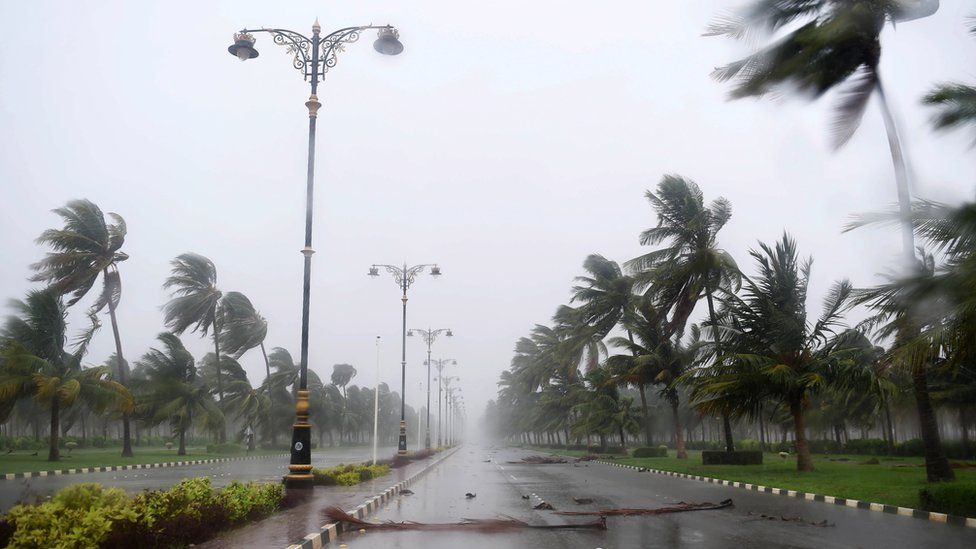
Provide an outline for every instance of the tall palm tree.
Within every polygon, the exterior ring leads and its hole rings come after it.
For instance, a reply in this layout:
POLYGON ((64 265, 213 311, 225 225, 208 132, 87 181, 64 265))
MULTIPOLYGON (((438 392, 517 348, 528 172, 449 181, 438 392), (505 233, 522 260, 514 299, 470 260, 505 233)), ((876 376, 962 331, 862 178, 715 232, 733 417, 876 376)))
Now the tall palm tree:
MULTIPOLYGON (((924 97, 923 102, 938 109, 933 121, 934 125, 937 129, 944 130, 951 129, 967 125, 976 130, 976 86, 957 83, 943 83, 936 87, 924 97)), ((970 32, 976 36, 976 14, 970 20, 970 32)))
POLYGON ((348 408, 348 400, 346 390, 347 384, 356 376, 357 372, 353 366, 348 364, 334 364, 331 376, 332 383, 341 388, 342 394, 342 405, 341 418, 339 423, 340 437, 340 444, 342 443, 348 422, 347 420, 348 408))
MULTIPOLYGON (((719 290, 738 287, 740 274, 735 262, 729 253, 718 247, 718 234, 731 218, 731 205, 726 199, 719 197, 706 206, 702 192, 695 182, 677 175, 666 175, 659 184, 656 192, 647 191, 646 196, 657 214, 658 226, 645 230, 640 236, 641 245, 653 245, 665 243, 665 247, 650 252, 627 262, 627 266, 637 272, 635 276, 638 287, 647 287, 647 294, 657 302, 658 313, 665 319, 662 337, 667 341, 680 336, 698 301, 705 296, 708 306, 710 323, 715 324, 714 294, 719 290)), ((734 451, 730 421, 727 414, 722 414, 727 451, 734 451)), ((718 335, 714 334, 715 342, 719 345, 718 335)))
POLYGON ((0 333, 0 350, 3 356, 3 368, 0 372, 0 402, 5 403, 31 397, 38 403, 50 409, 49 461, 60 460, 59 443, 61 413, 82 402, 98 414, 112 407, 131 413, 132 401, 129 391, 120 384, 107 378, 109 373, 105 367, 82 368, 81 361, 98 326, 97 316, 91 314, 92 326, 76 339, 73 353, 65 349, 67 335, 66 310, 60 295, 52 291, 31 291, 24 301, 11 302, 18 314, 8 317, 0 333))
MULTIPOLYGON (((579 302, 583 321, 595 328, 597 337, 604 338, 628 315, 632 313, 637 296, 634 292, 634 278, 625 274, 617 263, 598 254, 591 254, 584 262, 583 267, 589 275, 576 278, 577 285, 573 287, 573 294, 571 302, 579 302)), ((622 378, 625 382, 636 385, 640 396, 642 420, 646 445, 650 445, 653 437, 646 395, 646 384, 641 382, 643 378, 632 376, 622 378)), ((628 338, 633 342, 633 336, 628 329, 628 338)))
POLYGON ((162 333, 158 337, 163 349, 152 348, 144 355, 137 365, 144 376, 143 386, 147 394, 141 405, 143 415, 148 416, 153 423, 168 422, 179 437, 178 455, 186 455, 186 433, 194 425, 200 425, 211 430, 223 430, 224 416, 214 400, 209 387, 198 374, 193 356, 187 351, 178 337, 171 333, 162 333))
MULTIPOLYGON (((887 101, 879 70, 881 51, 880 35, 887 23, 895 24, 928 16, 938 10, 939 0, 753 0, 749 6, 719 19, 707 29, 706 35, 723 35, 737 39, 781 33, 774 41, 748 56, 716 69, 711 75, 721 82, 734 81, 731 98, 760 97, 775 91, 794 91, 817 99, 831 89, 840 90, 833 126, 833 143, 838 148, 847 143, 857 130, 871 95, 877 96, 882 112, 894 168, 899 206, 905 219, 910 216, 910 193, 907 170, 897 129, 887 101)), ((912 269, 916 263, 911 223, 903 223, 903 251, 912 269)))
MULTIPOLYGON (((113 222, 108 224, 100 208, 89 200, 72 200, 63 207, 52 211, 64 220, 63 228, 45 230, 37 239, 37 244, 48 245, 53 251, 48 253, 44 259, 30 266, 36 273, 30 280, 48 283, 53 290, 62 295, 72 294, 67 306, 74 305, 88 293, 100 277, 102 281, 101 291, 91 310, 98 313, 107 306, 111 321, 118 361, 118 381, 124 386, 128 385, 128 367, 124 360, 116 312, 121 296, 121 279, 117 264, 129 258, 122 250, 127 230, 123 217, 111 212, 107 214, 113 222)), ((133 456, 130 432, 130 418, 128 414, 122 414, 123 440, 122 457, 133 456)))
MULTIPOLYGON (((264 391, 264 387, 253 388, 247 380, 235 379, 228 383, 228 395, 227 406, 234 414, 236 418, 243 420, 244 429, 240 434, 245 436, 248 429, 254 434, 257 428, 263 428, 270 420, 271 401, 269 395, 264 391)), ((254 436, 248 437, 244 436, 248 450, 255 450, 254 436)))
POLYGON ((267 322, 254 307, 250 300, 243 293, 231 291, 226 293, 221 300, 220 313, 220 330, 219 339, 224 352, 238 360, 247 351, 256 347, 260 347, 266 367, 267 378, 271 377, 270 366, 264 343, 267 333, 267 322))
MULTIPOLYGON (((223 294, 218 288, 216 267, 210 259, 196 253, 183 253, 171 261, 172 273, 164 283, 163 288, 171 291, 172 298, 163 308, 165 325, 176 335, 180 335, 192 327, 192 331, 199 332, 205 337, 210 330, 213 339, 215 356, 220 357, 219 335, 220 331, 218 310, 223 294)), ((220 401, 224 399, 221 366, 218 360, 216 371, 217 391, 220 401)))
POLYGON ((846 349, 833 343, 835 331, 842 323, 842 312, 853 290, 848 281, 837 282, 825 297, 823 312, 817 321, 811 324, 807 319, 806 303, 812 260, 799 261, 795 240, 785 234, 773 247, 762 243, 759 250, 749 251, 757 265, 758 273, 754 278, 745 278, 742 297, 729 293, 722 298, 728 312, 718 317, 721 331, 730 335, 726 350, 733 364, 726 374, 711 377, 712 384, 701 392, 718 396, 753 394, 752 398, 773 398, 786 404, 793 419, 799 472, 814 470, 806 435, 805 412, 810 397, 830 382, 846 349))

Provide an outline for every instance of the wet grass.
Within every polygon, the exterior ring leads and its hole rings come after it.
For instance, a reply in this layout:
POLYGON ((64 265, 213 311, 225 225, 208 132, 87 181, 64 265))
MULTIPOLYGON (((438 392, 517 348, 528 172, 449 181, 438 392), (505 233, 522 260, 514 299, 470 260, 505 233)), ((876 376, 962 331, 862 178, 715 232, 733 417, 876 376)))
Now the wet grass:
POLYGON ((67 450, 61 450, 61 461, 53 462, 47 460, 47 449, 39 450, 36 456, 32 456, 33 450, 16 451, 10 454, 0 455, 0 474, 24 472, 62 470, 95 467, 159 463, 217 458, 239 457, 247 455, 265 455, 280 454, 281 450, 257 450, 247 453, 208 453, 204 447, 187 448, 187 456, 177 456, 177 448, 169 449, 162 447, 133 447, 134 456, 130 458, 121 458, 121 447, 100 448, 77 449, 68 454, 67 450))
MULTIPOLYGON (((884 504, 915 508, 919 508, 919 491, 927 485, 922 458, 897 458, 877 457, 879 464, 866 464, 873 456, 840 455, 814 456, 815 472, 801 473, 796 470, 795 456, 783 460, 777 453, 765 453, 763 465, 734 466, 730 465, 702 465, 701 451, 689 451, 689 458, 685 460, 676 459, 672 450, 669 457, 655 458, 634 458, 618 456, 615 461, 624 464, 805 492, 884 504)), ((976 486, 976 468, 963 469, 956 468, 957 482, 976 486)), ((580 456, 583 452, 538 449, 565 455, 580 456)))

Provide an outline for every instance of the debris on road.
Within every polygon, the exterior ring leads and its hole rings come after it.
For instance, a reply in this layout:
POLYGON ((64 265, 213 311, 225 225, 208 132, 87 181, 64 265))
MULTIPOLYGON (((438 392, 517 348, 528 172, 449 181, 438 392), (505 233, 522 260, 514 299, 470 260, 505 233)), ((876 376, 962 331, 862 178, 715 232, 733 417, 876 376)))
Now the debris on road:
POLYGON ((819 527, 835 527, 836 525, 827 521, 826 519, 819 521, 808 521, 800 517, 792 517, 768 515, 764 513, 757 513, 749 512, 749 516, 756 516, 758 521, 760 519, 788 522, 792 522, 819 527))
POLYGON ((543 501, 533 507, 534 509, 539 510, 554 510, 554 507, 550 504, 547 502, 543 501))
POLYGON ((407 489, 404 489, 400 491, 400 495, 412 495, 415 493, 411 490, 407 489))
POLYGON ((592 504, 594 499, 590 498, 584 498, 586 497, 581 498, 573 497, 573 501, 578 504, 592 504))
POLYGON ((510 464, 564 464, 569 462, 562 457, 552 456, 531 455, 523 458, 519 461, 509 461, 510 464))
POLYGON ((628 508, 608 509, 596 511, 556 511, 554 514, 570 516, 633 516, 656 515, 690 511, 715 510, 733 506, 732 499, 727 499, 718 504, 714 504, 709 502, 701 503, 688 503, 682 502, 674 506, 658 508, 628 508))
POLYGON ((494 519, 464 519, 460 522, 454 523, 435 523, 431 524, 408 521, 399 522, 389 521, 374 523, 359 519, 334 506, 330 506, 324 510, 325 516, 332 521, 350 524, 361 530, 412 530, 435 531, 472 531, 484 533, 490 533, 503 532, 522 529, 591 529, 606 530, 606 520, 603 516, 594 522, 575 524, 534 525, 509 517, 494 519))
POLYGON ((477 494, 469 492, 465 494, 465 497, 468 499, 475 498, 477 494))
POLYGON ((522 494, 521 499, 526 500, 530 499, 530 496, 528 495, 523 495, 522 494))

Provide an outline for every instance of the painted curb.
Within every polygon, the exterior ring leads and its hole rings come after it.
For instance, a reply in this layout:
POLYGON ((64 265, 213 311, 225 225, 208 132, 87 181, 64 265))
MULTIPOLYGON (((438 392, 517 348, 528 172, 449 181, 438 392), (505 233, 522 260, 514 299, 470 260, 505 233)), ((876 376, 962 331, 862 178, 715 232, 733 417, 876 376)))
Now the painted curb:
POLYGON ((279 458, 291 454, 284 453, 258 456, 251 456, 224 458, 216 458, 171 462, 124 465, 114 466, 90 467, 77 468, 57 470, 10 473, 0 475, 0 480, 13 480, 27 478, 68 475, 73 474, 83 474, 101 472, 107 472, 142 469, 162 468, 241 461, 274 458, 279 458))
MULTIPOLYGON (((376 511, 383 505, 390 501, 404 489, 411 485, 425 475, 435 467, 458 451, 461 447, 457 447, 448 451, 441 457, 431 462, 425 467, 408 478, 387 489, 381 493, 371 497, 355 508, 346 512, 360 519, 364 519, 376 511)), ((331 542, 337 541, 339 536, 346 531, 344 524, 339 522, 337 523, 328 523, 321 527, 318 532, 311 533, 305 536, 301 543, 289 545, 287 549, 320 549, 331 542)))
POLYGON ((876 503, 830 496, 821 495, 754 484, 727 480, 623 464, 600 460, 592 460, 595 462, 622 468, 632 469, 641 472, 646 472, 722 485, 795 498, 834 504, 848 507, 923 519, 933 522, 976 528, 976 518, 969 518, 960 516, 876 503))

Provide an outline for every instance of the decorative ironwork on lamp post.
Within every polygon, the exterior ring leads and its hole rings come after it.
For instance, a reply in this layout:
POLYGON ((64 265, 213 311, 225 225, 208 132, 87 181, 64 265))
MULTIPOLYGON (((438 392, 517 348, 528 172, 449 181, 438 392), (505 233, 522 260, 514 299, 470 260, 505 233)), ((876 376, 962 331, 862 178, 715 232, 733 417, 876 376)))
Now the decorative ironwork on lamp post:
POLYGON ((401 416, 398 443, 398 455, 407 455, 407 436, 405 416, 405 376, 406 354, 406 339, 408 332, 406 327, 407 291, 415 280, 417 275, 430 266, 430 274, 435 277, 440 276, 442 272, 437 264, 420 264, 409 268, 405 262, 402 267, 385 264, 373 264, 368 271, 368 276, 379 277, 379 268, 383 268, 392 275, 398 286, 402 291, 402 344, 401 377, 401 416))
POLYGON ((311 488, 313 479, 310 452, 311 448, 307 380, 311 265, 313 205, 315 139, 317 112, 321 105, 317 97, 317 86, 326 73, 337 64, 337 54, 344 51, 346 45, 357 41, 363 31, 374 29, 378 31, 378 37, 374 43, 374 50, 385 55, 397 55, 403 51, 398 32, 392 25, 377 26, 369 25, 343 28, 321 37, 321 28, 317 18, 312 27, 312 36, 308 37, 296 32, 284 29, 243 29, 234 35, 234 44, 227 49, 231 54, 243 61, 256 58, 259 54, 255 47, 254 33, 264 32, 272 35, 274 43, 286 47, 288 53, 293 56, 292 64, 311 85, 311 95, 305 103, 309 118, 304 249, 300 250, 304 257, 304 269, 300 371, 296 402, 296 420, 294 424, 289 471, 285 478, 286 488, 311 488))
POLYGON ((443 334, 449 337, 453 337, 453 333, 451 329, 447 328, 432 329, 428 328, 427 330, 419 329, 412 329, 407 332, 407 336, 412 336, 416 333, 421 335, 427 346, 427 403, 426 424, 425 449, 431 449, 430 438, 430 388, 431 372, 430 368, 431 364, 431 350, 433 344, 439 335, 443 334))

